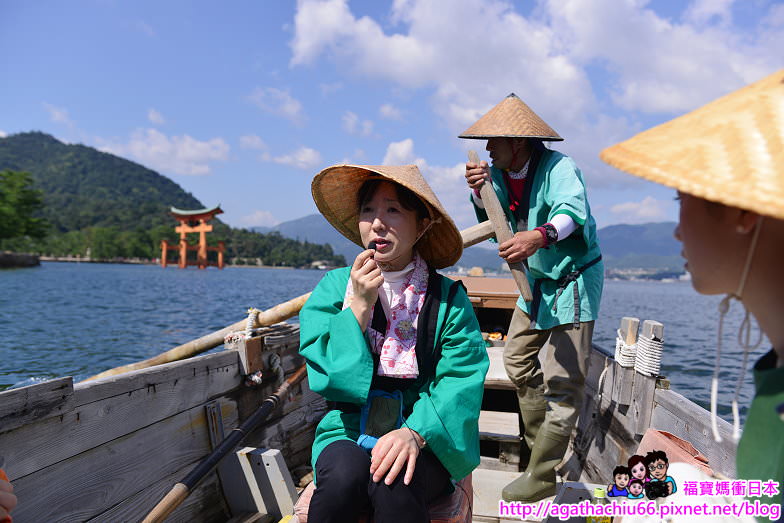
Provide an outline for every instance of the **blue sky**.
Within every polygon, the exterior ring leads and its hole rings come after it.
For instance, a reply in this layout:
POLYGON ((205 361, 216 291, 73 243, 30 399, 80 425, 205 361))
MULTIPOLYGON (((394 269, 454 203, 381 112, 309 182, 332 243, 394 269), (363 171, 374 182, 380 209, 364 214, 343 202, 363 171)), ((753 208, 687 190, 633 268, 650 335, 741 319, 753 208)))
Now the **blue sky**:
POLYGON ((474 223, 462 174, 468 148, 484 149, 483 142, 456 139, 457 135, 510 92, 515 92, 566 139, 554 147, 574 157, 583 172, 598 225, 676 220, 677 209, 671 191, 626 175, 603 164, 597 157, 603 148, 782 68, 784 44, 784 3, 765 0, 644 1, 640 0, 549 0, 512 2, 495 0, 411 0, 352 2, 346 0, 256 1, 221 2, 78 0, 72 2, 3 0, 0 9, 0 135, 39 129, 69 143, 82 143, 129 158, 168 176, 207 205, 222 204, 224 220, 234 226, 268 226, 317 212, 310 195, 310 179, 322 168, 337 163, 417 163, 461 229, 474 223))

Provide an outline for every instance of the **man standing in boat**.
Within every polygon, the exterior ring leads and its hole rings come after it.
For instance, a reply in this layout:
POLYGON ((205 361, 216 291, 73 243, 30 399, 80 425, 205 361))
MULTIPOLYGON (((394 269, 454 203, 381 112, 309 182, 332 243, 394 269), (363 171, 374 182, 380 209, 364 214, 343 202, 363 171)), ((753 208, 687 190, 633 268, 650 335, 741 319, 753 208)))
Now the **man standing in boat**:
POLYGON ((519 298, 509 327, 504 357, 506 371, 516 388, 525 429, 524 438, 531 452, 527 468, 523 474, 503 489, 502 496, 506 501, 534 502, 554 494, 556 481, 555 468, 564 457, 584 397, 584 384, 594 327, 602 292, 604 269, 597 240, 595 221, 591 214, 581 173, 572 158, 543 146, 543 141, 561 141, 561 137, 514 94, 510 94, 462 134, 460 138, 487 140, 492 165, 467 163, 465 177, 472 192, 471 199, 480 222, 488 220, 479 190, 487 180, 491 182, 515 235, 499 246, 499 256, 510 263, 523 262, 528 266, 528 280, 534 294, 530 304, 519 298), (546 344, 551 345, 540 364, 539 353, 546 344))

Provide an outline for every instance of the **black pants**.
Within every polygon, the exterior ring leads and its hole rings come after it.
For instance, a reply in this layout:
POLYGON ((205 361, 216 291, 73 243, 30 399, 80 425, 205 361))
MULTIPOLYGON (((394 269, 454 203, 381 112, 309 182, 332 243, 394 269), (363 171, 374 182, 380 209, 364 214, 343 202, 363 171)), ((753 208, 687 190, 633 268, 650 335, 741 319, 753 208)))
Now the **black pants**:
POLYGON ((383 479, 375 484, 370 473, 370 455, 353 441, 341 440, 329 444, 318 457, 316 464, 316 477, 317 485, 309 506, 308 519, 309 523, 356 522, 361 512, 371 507, 375 523, 429 523, 427 504, 445 491, 449 481, 449 473, 432 453, 422 451, 417 459, 415 470, 411 483, 407 486, 403 483, 405 466, 391 485, 386 485, 383 479))

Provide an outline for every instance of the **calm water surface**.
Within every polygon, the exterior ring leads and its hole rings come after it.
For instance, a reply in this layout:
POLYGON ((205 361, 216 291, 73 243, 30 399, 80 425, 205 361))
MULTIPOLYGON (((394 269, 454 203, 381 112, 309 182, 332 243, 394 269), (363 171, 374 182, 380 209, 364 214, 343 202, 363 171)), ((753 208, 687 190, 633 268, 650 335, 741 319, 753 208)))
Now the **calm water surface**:
MULTIPOLYGON (((243 319, 249 306, 264 309, 310 291, 323 275, 320 271, 230 268, 222 270, 182 270, 150 266, 61 263, 43 263, 40 268, 0 271, 0 388, 28 385, 51 378, 70 375, 77 381, 106 369, 144 359, 243 319)), ((608 281, 605 285, 601 315, 595 329, 594 342, 612 352, 621 316, 658 320, 665 325, 665 352, 662 372, 671 380, 672 388, 704 407, 708 407, 710 378, 715 359, 718 296, 698 296, 687 282, 669 283, 608 281)), ((720 391, 720 413, 726 420, 742 357, 735 341, 742 316, 740 305, 734 302, 724 329, 725 350, 720 391)), ((747 370, 740 395, 744 413, 753 393, 751 377, 747 370)), ((750 359, 750 366, 769 346, 768 340, 750 359)))

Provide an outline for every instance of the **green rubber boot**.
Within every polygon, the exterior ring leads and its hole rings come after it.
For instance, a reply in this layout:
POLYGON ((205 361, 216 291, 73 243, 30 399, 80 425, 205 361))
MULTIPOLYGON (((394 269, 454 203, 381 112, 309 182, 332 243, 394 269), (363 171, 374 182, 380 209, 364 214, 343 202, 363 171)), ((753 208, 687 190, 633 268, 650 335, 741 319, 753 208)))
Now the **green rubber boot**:
POLYGON ((563 435, 547 430, 547 420, 545 420, 535 439, 527 468, 523 474, 505 487, 502 491, 502 499, 508 502, 515 501, 532 503, 555 494, 556 488, 556 477, 555 468, 562 460, 568 447, 569 435, 563 435))
POLYGON ((532 449, 538 432, 545 418, 547 405, 542 388, 537 388, 525 387, 517 390, 518 401, 524 426, 524 440, 529 449, 532 449))

